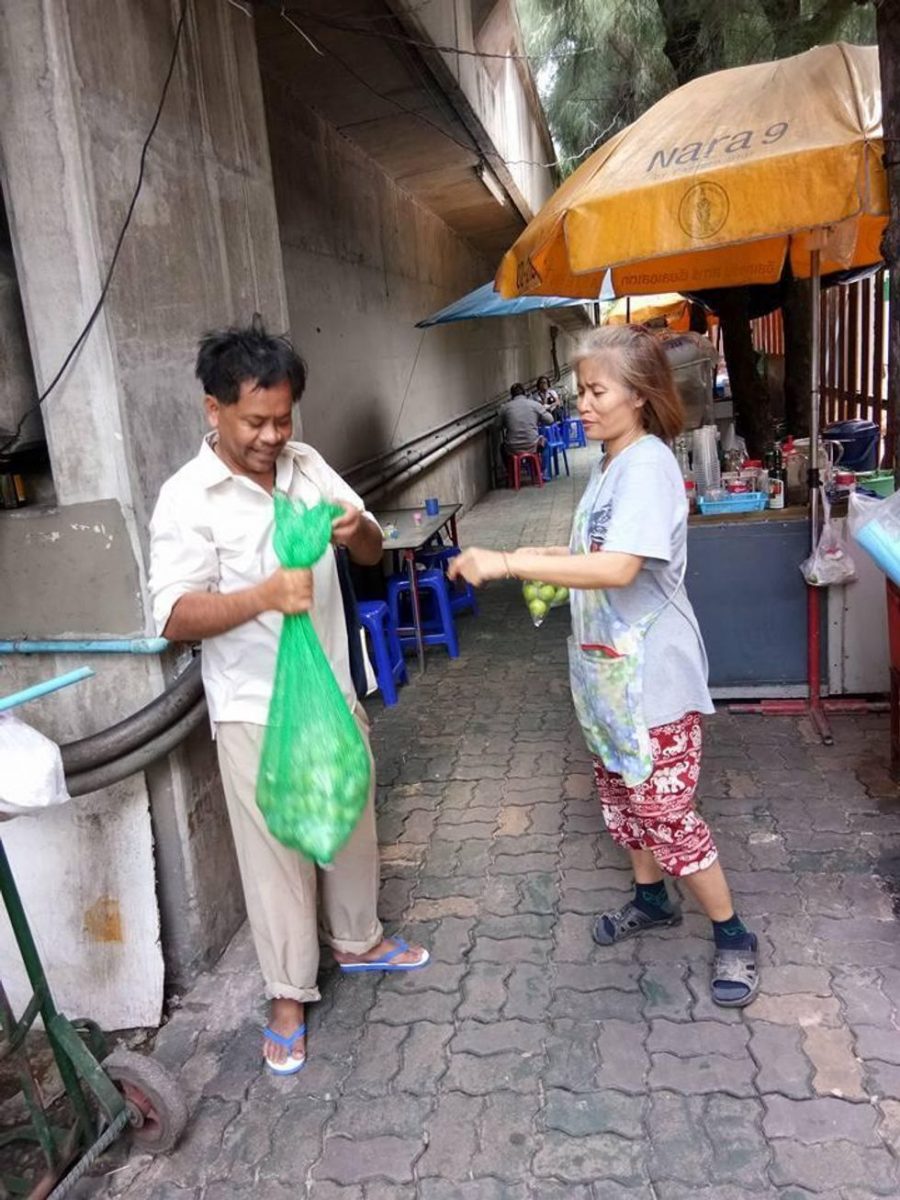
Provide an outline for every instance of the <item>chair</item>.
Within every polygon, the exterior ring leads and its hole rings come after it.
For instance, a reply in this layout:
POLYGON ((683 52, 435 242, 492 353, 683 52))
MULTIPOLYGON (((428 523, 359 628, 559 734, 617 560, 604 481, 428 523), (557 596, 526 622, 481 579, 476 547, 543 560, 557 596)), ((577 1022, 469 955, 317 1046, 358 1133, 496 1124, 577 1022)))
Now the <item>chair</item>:
POLYGON ((564 423, 564 435, 567 448, 575 446, 580 447, 586 447, 586 437, 583 424, 580 418, 576 417, 568 417, 564 423))
POLYGON ((397 683, 405 683, 407 679, 406 666, 396 624, 391 622, 388 604, 379 600, 360 600, 357 605, 361 624, 369 637, 378 684, 385 706, 393 706, 398 702, 397 683))
POLYGON ((520 490, 521 484, 521 473, 523 464, 528 466, 534 486, 543 487, 544 480, 541 468, 541 455, 539 451, 529 452, 517 452, 507 451, 508 472, 510 486, 516 490, 520 490))
MULTIPOLYGON (((444 546, 429 546, 416 553, 416 561, 421 563, 428 569, 441 569, 445 575, 450 561, 461 553, 460 547, 454 545, 444 546)), ((475 589, 466 580, 459 579, 451 583, 448 578, 451 609, 453 613, 469 610, 477 616, 478 610, 475 589)))
MULTIPOLYGON (((432 611, 427 616, 422 612, 422 640, 425 645, 445 645, 450 658, 460 657, 447 579, 441 569, 431 569, 418 572, 416 578, 421 608, 428 604, 432 611)), ((412 611, 411 583, 407 575, 393 575, 387 579, 387 596, 391 619, 396 629, 413 624, 412 611), (401 619, 401 602, 408 608, 408 619, 401 619)), ((399 635, 400 644, 404 650, 416 648, 416 639, 413 633, 399 635)))
POLYGON ((564 434, 562 423, 557 423, 547 428, 547 439, 543 454, 543 470, 545 477, 549 480, 559 476, 560 472, 559 459, 561 453, 567 476, 571 475, 567 457, 566 438, 564 434))

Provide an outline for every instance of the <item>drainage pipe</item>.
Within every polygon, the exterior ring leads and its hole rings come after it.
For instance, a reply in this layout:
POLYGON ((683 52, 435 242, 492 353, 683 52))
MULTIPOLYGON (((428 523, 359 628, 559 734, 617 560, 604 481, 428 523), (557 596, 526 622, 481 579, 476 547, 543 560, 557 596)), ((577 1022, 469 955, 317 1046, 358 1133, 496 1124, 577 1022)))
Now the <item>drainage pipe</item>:
POLYGON ((359 464, 347 472, 347 479, 358 493, 367 499, 373 494, 402 475, 409 467, 417 464, 426 458, 436 462, 435 457, 445 453, 462 439, 482 430, 496 419, 497 404, 491 403, 442 425, 422 435, 402 449, 389 452, 359 464))
POLYGON ((434 449, 410 463, 404 465, 365 493, 366 502, 373 501, 389 490, 398 488, 420 475, 451 452, 457 449, 473 438, 482 433, 490 421, 488 420, 478 426, 467 429, 457 435, 451 440, 434 449))
POLYGON ((61 746, 64 767, 68 776, 110 763, 140 748, 143 744, 156 738, 178 722, 203 699, 200 656, 194 658, 184 672, 161 694, 144 707, 107 729, 61 746))
POLYGON ((82 796, 113 785, 143 770, 157 760, 167 755, 177 748, 191 732, 206 719, 207 711, 205 700, 201 699, 174 724, 130 753, 101 765, 79 772, 66 772, 66 786, 71 797, 82 796))
POLYGON ((422 447, 416 452, 407 453, 404 458, 370 474, 358 482, 353 480, 353 486, 368 502, 390 488, 401 486, 408 478, 412 478, 472 438, 481 434, 494 422, 495 415, 493 411, 482 415, 477 421, 469 422, 438 441, 422 447))

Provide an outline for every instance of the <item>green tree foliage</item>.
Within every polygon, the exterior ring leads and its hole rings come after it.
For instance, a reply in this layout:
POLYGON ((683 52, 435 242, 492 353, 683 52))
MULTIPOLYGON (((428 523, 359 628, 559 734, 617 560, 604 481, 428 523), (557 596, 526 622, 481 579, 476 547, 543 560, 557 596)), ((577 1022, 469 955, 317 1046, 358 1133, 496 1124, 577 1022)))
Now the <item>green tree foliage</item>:
POLYGON ((517 0, 528 50, 539 59, 538 83, 565 174, 577 165, 576 156, 629 124, 667 92, 694 77, 718 69, 790 56, 814 45, 839 40, 868 44, 876 42, 874 5, 851 0, 517 0))
MULTIPOLYGON (((666 93, 697 76, 720 69, 787 57, 819 44, 840 40, 866 44, 875 44, 875 5, 857 0, 517 0, 529 52, 538 57, 538 83, 560 159, 561 172, 568 175, 592 149, 635 120, 666 93)), ((767 386, 756 367, 749 322, 750 292, 732 288, 707 298, 720 314, 736 412, 751 451, 759 454, 774 432, 775 419, 767 386)), ((793 329, 786 352, 783 418, 795 433, 805 433, 810 364, 808 287, 786 280, 785 309, 793 329)))

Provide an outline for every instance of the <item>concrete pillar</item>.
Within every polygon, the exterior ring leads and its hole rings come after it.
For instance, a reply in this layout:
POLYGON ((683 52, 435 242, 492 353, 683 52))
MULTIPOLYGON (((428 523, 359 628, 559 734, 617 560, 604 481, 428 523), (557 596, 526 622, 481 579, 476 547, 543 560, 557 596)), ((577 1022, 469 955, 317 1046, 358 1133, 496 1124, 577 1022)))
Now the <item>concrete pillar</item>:
MULTIPOLYGON (((209 328, 246 320, 257 310, 279 332, 287 327, 283 273, 252 17, 218 0, 191 0, 177 63, 160 123, 147 158, 145 181, 104 308, 80 353, 45 406, 44 417, 59 508, 58 535, 72 553, 69 506, 108 501, 121 533, 106 550, 99 576, 132 572, 137 582, 110 620, 114 632, 150 633, 146 589, 147 522, 161 482, 195 453, 205 426, 192 364, 198 334, 209 328)), ((37 385, 47 386, 96 302, 136 180, 141 146, 153 120, 171 53, 182 0, 19 0, 0 6, 0 170, 37 385)), ((208 736, 200 736, 151 772, 128 782, 124 838, 144 848, 132 867, 135 903, 153 905, 155 860, 169 976, 178 985, 220 949, 242 918, 242 904, 221 792, 208 736)), ((139 707, 160 691, 174 663, 103 658, 96 683, 28 710, 28 719, 64 740, 100 729, 139 707)), ((103 794, 76 805, 62 823, 96 811, 96 842, 84 852, 100 861, 123 851, 105 838, 103 817, 114 797, 103 794)), ((74 936, 86 958, 94 951, 82 936, 92 867, 86 861, 80 871, 86 885, 64 913, 59 936, 74 936)), ((94 614, 87 585, 82 621, 65 605, 65 630, 44 612, 42 627, 16 630, 18 636, 76 635, 91 627, 94 614)), ((0 538, 9 547, 30 544, 43 514, 21 510, 12 521, 0 516, 0 538)), ((122 993, 135 986, 126 973, 108 983, 103 1020, 115 1024, 117 1011, 140 1023, 122 993)), ((3 689, 47 675, 61 663, 3 662, 3 689)), ((42 563, 41 581, 50 592, 67 588, 67 577, 52 558, 42 563)), ((38 834, 17 847, 23 872, 38 853, 38 834)), ((148 1009, 159 1011, 161 971, 148 1009)))

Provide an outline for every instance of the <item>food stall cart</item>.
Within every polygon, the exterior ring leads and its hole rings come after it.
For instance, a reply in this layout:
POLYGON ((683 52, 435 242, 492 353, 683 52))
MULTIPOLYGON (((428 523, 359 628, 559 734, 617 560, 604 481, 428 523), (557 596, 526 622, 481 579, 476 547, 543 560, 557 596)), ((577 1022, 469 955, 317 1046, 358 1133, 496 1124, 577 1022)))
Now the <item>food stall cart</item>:
MULTIPOLYGON (((837 43, 772 63, 754 64, 698 78, 673 91, 601 146, 562 184, 505 255, 496 275, 496 289, 506 297, 552 293, 589 297, 608 293, 640 295, 674 288, 683 292, 778 282, 786 269, 812 282, 812 373, 810 403, 809 521, 805 523, 807 549, 815 546, 818 535, 819 467, 818 459, 820 311, 818 299, 820 276, 879 263, 879 243, 888 215, 877 49, 837 43)), ((806 694, 802 699, 761 701, 751 711, 810 716, 824 743, 832 742, 827 713, 854 710, 854 701, 822 701, 822 593, 817 587, 806 588, 806 638, 806 694)), ((764 518, 737 526, 752 533, 745 541, 764 544, 770 523, 764 518)), ((781 517, 782 533, 794 537, 792 523, 781 517)), ((744 631, 733 621, 734 639, 744 641, 744 631)), ((774 635, 774 623, 762 617, 768 636, 774 635)), ((795 557, 786 577, 793 579, 798 561, 795 557)))

